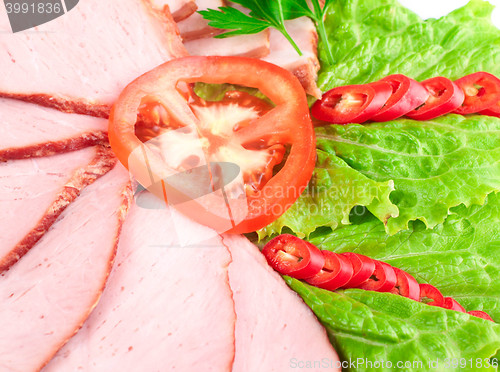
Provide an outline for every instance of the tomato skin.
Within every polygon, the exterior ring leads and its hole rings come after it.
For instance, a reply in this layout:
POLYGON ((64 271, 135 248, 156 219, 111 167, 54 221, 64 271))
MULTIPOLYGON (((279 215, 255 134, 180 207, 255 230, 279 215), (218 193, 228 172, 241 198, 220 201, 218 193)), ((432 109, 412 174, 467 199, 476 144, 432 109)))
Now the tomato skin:
POLYGON ((494 320, 486 313, 482 311, 470 311, 466 313, 477 317, 478 317, 482 319, 488 320, 494 322, 494 320))
MULTIPOLYGON (((213 56, 209 57, 191 56, 171 60, 142 75, 131 83, 122 91, 111 112, 108 131, 111 147, 122 164, 129 168, 129 157, 133 154, 139 153, 134 159, 134 176, 144 186, 151 184, 151 179, 162 180, 166 178, 164 164, 160 159, 150 159, 146 161, 140 150, 149 151, 137 137, 135 131, 138 109, 144 96, 153 96, 166 107, 168 116, 175 122, 196 126, 197 120, 185 98, 176 90, 179 82, 188 84, 196 82, 215 83, 227 83, 257 88, 276 105, 274 109, 254 121, 259 131, 238 130, 234 132, 234 136, 243 141, 255 133, 264 133, 266 143, 270 145, 277 143, 291 146, 285 165, 260 190, 247 196, 248 212, 244 220, 235 225, 229 230, 217 231, 240 234, 255 231, 273 222, 294 203, 306 187, 314 169, 316 157, 315 136, 310 117, 306 96, 300 83, 290 72, 275 65, 254 58, 213 56)), ((218 217, 202 206, 194 213, 188 211, 191 218, 210 227, 218 217)), ((166 197, 159 186, 152 193, 163 200, 166 197)))
POLYGON ((390 75, 380 80, 382 82, 387 82, 391 84, 393 93, 389 98, 384 107, 382 107, 380 111, 374 115, 371 119, 378 122, 390 121, 398 118, 404 115, 425 103, 429 96, 427 89, 415 80, 401 74, 393 74, 395 75, 390 75))
POLYGON ((500 102, 500 79, 486 72, 478 72, 462 77, 454 82, 464 91, 465 99, 462 105, 453 112, 462 115, 476 113, 485 110, 494 105, 500 102), (480 86, 481 88, 477 90, 476 86, 480 86))
POLYGON ((350 280, 342 288, 358 288, 361 284, 365 282, 371 277, 375 270, 375 261, 368 257, 363 255, 350 252, 345 252, 340 254, 347 258, 350 262, 353 268, 353 274, 350 280))
POLYGON ((418 283, 413 276, 406 272, 397 268, 393 268, 396 273, 397 281, 395 287, 391 292, 392 293, 400 295, 411 299, 416 301, 420 301, 420 288, 418 283))
POLYGON ((315 246, 295 236, 287 234, 283 234, 274 238, 264 246, 262 252, 270 266, 280 273, 298 279, 304 279, 312 277, 320 272, 325 263, 325 258, 320 250, 315 246))
POLYGON ((479 114, 497 117, 500 118, 500 101, 489 107, 485 110, 479 112, 479 114))
POLYGON ((325 263, 323 269, 313 277, 306 279, 306 282, 317 287, 333 291, 344 286, 350 279, 353 273, 353 269, 348 259, 341 255, 330 251, 322 250, 325 260, 325 263))
POLYGON ((421 106, 404 115, 415 120, 430 120, 442 115, 448 114, 461 106, 465 99, 465 95, 462 89, 454 82, 444 77, 436 77, 420 82, 426 88, 430 95, 426 102, 421 106))
POLYGON ((444 297, 444 299, 443 308, 447 309, 461 312, 465 313, 466 311, 456 300, 450 297, 444 297))
POLYGON ((361 284, 358 288, 368 290, 382 292, 389 292, 393 289, 396 284, 397 280, 396 274, 394 270, 391 266, 386 263, 380 261, 374 260, 375 264, 375 269, 372 276, 374 276, 378 280, 373 279, 369 279, 365 282, 361 284))
POLYGON ((424 298, 428 298, 434 300, 430 302, 427 304, 433 306, 443 307, 444 303, 444 298, 440 291, 435 287, 429 284, 419 284, 420 290, 420 301, 424 298))
POLYGON ((390 86, 386 83, 375 82, 370 84, 343 86, 331 89, 322 96, 322 99, 315 102, 311 109, 311 113, 315 118, 336 124, 362 123, 370 119, 385 103, 391 94, 392 90, 390 86), (347 104, 342 103, 347 101, 347 104))

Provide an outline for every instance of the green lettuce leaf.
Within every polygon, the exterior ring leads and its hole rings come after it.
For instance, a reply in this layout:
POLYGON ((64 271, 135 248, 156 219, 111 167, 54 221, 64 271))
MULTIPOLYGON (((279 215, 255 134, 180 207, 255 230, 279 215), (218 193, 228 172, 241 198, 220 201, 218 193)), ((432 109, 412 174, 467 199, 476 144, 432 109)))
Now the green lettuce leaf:
POLYGON ((317 149, 339 157, 351 167, 376 182, 387 182, 393 179, 395 190, 390 194, 391 201, 399 207, 399 216, 390 218, 386 227, 388 233, 393 234, 401 230, 407 229, 409 221, 419 219, 431 228, 444 221, 451 207, 459 205, 483 204, 486 196, 493 191, 500 191, 500 119, 486 116, 472 116, 448 115, 431 121, 421 122, 404 119, 397 120, 392 122, 345 126, 335 125, 317 128, 317 149))
POLYGON ((342 160, 334 155, 318 150, 316 166, 314 173, 308 187, 297 201, 290 208, 287 212, 270 225, 258 232, 260 239, 272 235, 281 233, 285 226, 300 237, 308 236, 319 227, 324 226, 334 229, 340 225, 349 223, 349 214, 354 206, 365 206, 382 221, 387 221, 389 217, 398 215, 398 209, 389 199, 389 194, 394 190, 393 181, 380 182, 374 181, 350 167, 342 160))
MULTIPOLYGON (((360 364, 354 365, 356 371, 392 371, 396 370, 415 371, 458 371, 461 367, 453 367, 452 358, 468 360, 473 359, 461 370, 477 370, 478 360, 485 366, 500 348, 500 325, 459 312, 437 308, 399 296, 355 289, 333 292, 315 288, 295 279, 285 277, 287 284, 302 297, 305 302, 313 311, 325 327, 332 343, 343 360, 348 361, 359 360, 360 364), (373 363, 377 361, 385 363, 377 368, 367 364, 368 361, 373 363), (398 367, 398 362, 409 363, 398 367), (386 362, 391 362, 393 366, 388 366, 386 362), (448 357, 449 366, 445 365, 448 357), (429 365, 430 361, 436 364, 429 365)), ((497 370, 493 366, 481 370, 497 370)))
POLYGON ((500 193, 491 193, 484 205, 473 205, 469 207, 461 205, 451 209, 449 216, 443 224, 439 224, 433 229, 426 229, 424 224, 419 221, 411 222, 409 230, 400 232, 392 236, 386 234, 382 223, 375 218, 358 224, 353 224, 321 236, 315 237, 310 241, 323 249, 339 252, 356 252, 386 262, 411 274, 421 283, 429 283, 437 287, 444 295, 453 297, 468 310, 484 310, 496 321, 500 323, 500 193))
POLYGON ((498 76, 500 75, 500 30, 491 23, 491 14, 493 7, 489 2, 481 0, 472 0, 465 6, 442 18, 424 21, 394 0, 340 0, 331 3, 326 16, 327 29, 336 63, 330 66, 326 64, 324 45, 319 44, 319 53, 323 68, 319 76, 319 85, 323 92, 337 86, 375 81, 390 74, 401 73, 419 80, 441 75, 453 79, 478 71, 487 71, 498 76))

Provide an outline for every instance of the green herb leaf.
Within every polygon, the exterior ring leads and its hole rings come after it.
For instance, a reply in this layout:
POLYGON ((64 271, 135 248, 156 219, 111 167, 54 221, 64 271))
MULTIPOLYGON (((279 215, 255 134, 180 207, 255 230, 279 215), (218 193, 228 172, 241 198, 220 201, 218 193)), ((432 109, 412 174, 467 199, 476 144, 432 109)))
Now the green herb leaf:
POLYGON ((249 16, 234 8, 228 7, 219 7, 220 11, 210 9, 198 12, 206 19, 210 19, 209 25, 216 28, 221 28, 233 30, 233 31, 223 33, 215 36, 217 38, 223 38, 237 35, 248 34, 254 34, 263 31, 272 25, 267 21, 254 18, 249 16))
MULTIPOLYGON (((322 9, 318 0, 312 0, 313 9, 311 10, 306 0, 278 0, 270 1, 248 0, 232 0, 236 3, 250 10, 248 16, 240 11, 229 7, 220 7, 218 11, 213 9, 209 9, 205 11, 199 11, 203 18, 209 20, 209 26, 223 29, 234 30, 215 36, 220 38, 225 37, 244 34, 250 34, 262 31, 269 27, 272 27, 281 32, 294 48, 300 56, 302 53, 297 45, 286 30, 285 21, 305 16, 311 18, 315 23, 322 39, 325 45, 330 49, 328 40, 324 24, 324 17, 326 6, 322 9)), ((333 59, 330 57, 329 62, 333 64, 333 59)), ((331 1, 326 2, 328 5, 331 1)))
POLYGON ((500 348, 500 325, 459 312, 438 308, 395 295, 355 289, 335 292, 331 292, 313 287, 295 279, 285 277, 287 284, 301 296, 325 327, 335 348, 344 360, 362 360, 366 362, 386 362, 376 368, 372 365, 358 363, 354 371, 392 371, 396 370, 415 371, 429 370, 444 371, 477 370, 476 362, 481 361, 482 370, 496 370, 489 360, 500 348), (452 362, 452 358, 470 360, 469 365, 461 366, 452 362), (410 362, 398 367, 397 362, 410 362), (435 363, 439 359, 438 364, 429 365, 430 361, 435 363), (393 363, 388 367, 387 362, 393 363))

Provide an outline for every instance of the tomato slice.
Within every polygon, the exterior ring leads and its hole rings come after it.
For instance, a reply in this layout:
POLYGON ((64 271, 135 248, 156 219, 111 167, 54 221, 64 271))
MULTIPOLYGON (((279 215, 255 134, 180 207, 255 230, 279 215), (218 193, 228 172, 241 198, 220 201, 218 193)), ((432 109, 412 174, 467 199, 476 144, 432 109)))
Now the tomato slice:
POLYGON ((146 73, 128 85, 120 95, 111 112, 109 123, 109 138, 111 146, 118 158, 144 187, 166 202, 173 204, 172 200, 182 200, 175 207, 196 221, 214 228, 219 232, 242 233, 254 231, 271 223, 288 209, 305 189, 314 169, 316 155, 315 138, 305 94, 299 82, 291 73, 275 65, 255 59, 240 57, 210 57, 192 56, 172 60, 146 73), (258 105, 252 112, 247 96, 227 97, 228 101, 208 104, 198 99, 188 99, 181 89, 195 82, 236 84, 257 88, 274 103, 270 111, 258 105), (210 166, 225 163, 235 164, 241 169, 243 186, 226 191, 218 184, 226 179, 223 174, 213 181, 214 171, 210 166), (209 185, 188 185, 184 182, 171 183, 168 178, 177 172, 189 172, 191 165, 205 167, 209 185), (156 148, 150 148, 150 143, 179 129, 178 140, 171 141, 172 146, 163 146, 159 156, 156 148), (202 190, 217 189, 217 197, 197 197, 202 190), (145 143, 158 128, 161 135, 145 143), (201 145, 193 151, 192 136, 201 145), (149 137, 139 138, 140 131, 149 133, 149 137))
POLYGON ((429 305, 441 307, 444 305, 444 298, 440 291, 435 287, 429 284, 419 284, 420 289, 420 293, 419 297, 420 301, 425 298, 431 299, 432 301, 426 303, 429 305))
POLYGON ((461 106, 464 101, 465 97, 464 93, 458 85, 449 79, 442 77, 436 77, 426 80, 420 83, 429 91, 429 96, 423 105, 404 115, 415 120, 430 120, 442 115, 448 114, 461 106))
POLYGON ((494 320, 486 313, 482 311, 478 311, 477 310, 473 311, 470 311, 466 313, 480 318, 494 322, 494 320))
POLYGON ((457 108, 454 112, 461 115, 476 113, 485 110, 494 105, 500 103, 500 79, 489 73, 485 72, 478 72, 462 77, 454 82, 464 91, 465 99, 461 107, 457 108))
POLYGON ((385 263, 380 261, 374 260, 375 264, 375 269, 372 275, 372 277, 365 282, 361 284, 358 288, 368 290, 382 292, 389 292, 393 289, 396 284, 397 280, 396 274, 393 268, 389 265, 385 263))
POLYGON ((324 266, 325 262, 325 258, 320 250, 315 246, 295 236, 287 234, 283 234, 274 238, 264 246, 262 252, 270 266, 280 273, 286 275, 299 279, 304 279, 312 277, 319 273, 324 266))
POLYGON ((311 109, 311 113, 315 118, 336 124, 362 123, 370 119, 385 103, 391 95, 392 90, 389 84, 377 82, 372 84, 343 86, 331 89, 323 95, 322 99, 315 102, 311 109))
POLYGON ((489 107, 485 110, 479 112, 479 114, 480 114, 497 117, 500 118, 500 101, 489 107))
POLYGON ((456 300, 450 297, 444 297, 444 299, 443 308, 461 312, 465 313, 466 311, 456 300))
POLYGON ((371 119, 378 122, 390 121, 398 118, 404 115, 425 103, 429 96, 427 89, 417 81, 401 74, 393 74, 395 75, 390 75, 380 80, 382 82, 386 82, 390 84, 392 88, 392 94, 389 98, 386 103, 371 119))
POLYGON ((314 276, 305 280, 310 284, 320 288, 327 289, 332 291, 342 287, 351 279, 353 272, 353 268, 349 260, 343 256, 330 251, 322 250, 322 254, 324 255, 325 261, 323 268, 314 276))
POLYGON ((358 288, 361 284, 365 282, 371 277, 375 270, 375 261, 368 257, 363 255, 350 252, 345 252, 340 254, 347 258, 350 262, 353 268, 353 274, 350 280, 342 288, 358 288))
POLYGON ((391 293, 397 294, 411 299, 416 301, 420 301, 420 288, 418 283, 414 277, 404 271, 397 268, 393 268, 396 274, 397 280, 396 284, 393 290, 391 290, 391 293))

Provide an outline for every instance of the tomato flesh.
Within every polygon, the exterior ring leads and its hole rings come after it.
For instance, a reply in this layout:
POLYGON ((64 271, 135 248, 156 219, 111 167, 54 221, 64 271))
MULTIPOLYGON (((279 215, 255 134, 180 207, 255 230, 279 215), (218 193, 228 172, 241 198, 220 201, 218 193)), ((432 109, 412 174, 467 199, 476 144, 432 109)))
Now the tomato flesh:
POLYGON ((312 277, 319 273, 324 266, 325 262, 325 258, 322 253, 317 247, 294 236, 287 234, 283 234, 276 237, 264 246, 262 252, 270 266, 280 273, 286 275, 299 279, 304 279, 312 277))
POLYGON ((429 96, 427 89, 415 80, 401 74, 393 74, 395 75, 390 75, 380 80, 382 82, 386 82, 390 84, 392 88, 392 94, 389 98, 386 103, 371 119, 378 122, 390 121, 398 118, 404 115, 425 103, 429 96))
POLYGON ((380 261, 374 260, 375 264, 375 269, 370 279, 360 285, 359 288, 362 289, 381 292, 390 292, 395 286, 397 281, 397 277, 395 272, 393 268, 389 265, 385 263, 380 261))
POLYGON ((461 106, 464 101, 465 97, 464 93, 458 85, 452 81, 444 77, 435 77, 424 81, 420 83, 426 88, 429 93, 429 97, 422 106, 417 108, 404 115, 415 120, 430 120, 442 115, 448 114, 461 106))
MULTIPOLYGON (((300 84, 292 74, 277 66, 256 59, 239 57, 209 57, 192 56, 172 60, 143 75, 128 85, 120 95, 111 112, 109 123, 109 138, 111 146, 121 163, 127 167, 144 187, 168 203, 173 199, 166 195, 166 179, 172 172, 189 171, 189 166, 196 164, 197 158, 204 158, 207 164, 229 162, 238 165, 242 173, 245 198, 242 202, 241 193, 230 191, 218 199, 221 204, 214 208, 210 198, 208 205, 202 205, 199 199, 191 198, 188 207, 173 205, 193 219, 220 232, 243 233, 255 231, 274 221, 290 207, 306 187, 314 168, 316 155, 315 138, 305 94, 300 84), (241 93, 234 93, 221 102, 203 103, 199 100, 189 101, 178 86, 187 86, 197 81, 214 84, 223 83, 246 86, 258 89, 274 103, 273 107, 263 108, 241 93), (201 148, 189 153, 191 142, 170 141, 178 148, 182 156, 171 149, 163 158, 142 141, 149 139, 156 140, 157 126, 164 130, 191 130, 201 144, 201 148), (229 217, 219 217, 217 208, 230 210, 229 217), (240 118, 238 113, 242 110, 248 114, 253 102, 254 114, 240 118), (239 220, 233 218, 235 211, 243 215, 239 220), (244 202, 245 208, 231 209, 234 204, 240 206, 244 202)), ((189 190, 185 191, 183 183, 168 186, 168 190, 181 200, 189 199, 189 190)), ((186 133, 179 133, 178 138, 190 138, 186 133)))
POLYGON ((494 322, 494 320, 486 313, 482 311, 470 311, 466 313, 482 319, 488 320, 494 322))
POLYGON ((345 285, 351 278, 353 273, 353 269, 348 259, 343 256, 330 251, 323 250, 322 253, 325 259, 324 267, 314 276, 306 280, 306 282, 317 287, 330 290, 332 291, 345 286, 345 285))
POLYGON ((368 257, 363 255, 350 252, 345 252, 340 254, 347 258, 351 264, 353 268, 353 274, 350 280, 342 287, 347 288, 356 288, 366 281, 371 277, 375 270, 375 261, 368 257))
POLYGON ((431 285, 427 284, 423 283, 425 284, 419 284, 420 289, 420 293, 419 298, 421 302, 424 298, 430 299, 433 301, 426 303, 429 305, 441 307, 444 305, 444 298, 440 291, 435 287, 431 285))
POLYGON ((324 94, 321 100, 316 101, 311 109, 311 113, 315 118, 336 124, 362 123, 370 119, 385 103, 391 94, 391 87, 386 83, 377 82, 370 84, 345 86, 334 88, 324 94))
POLYGON ((463 104, 453 112, 461 115, 476 113, 485 110, 494 105, 500 103, 500 79, 486 72, 478 72, 462 77, 454 82, 464 91, 465 97, 463 104))

